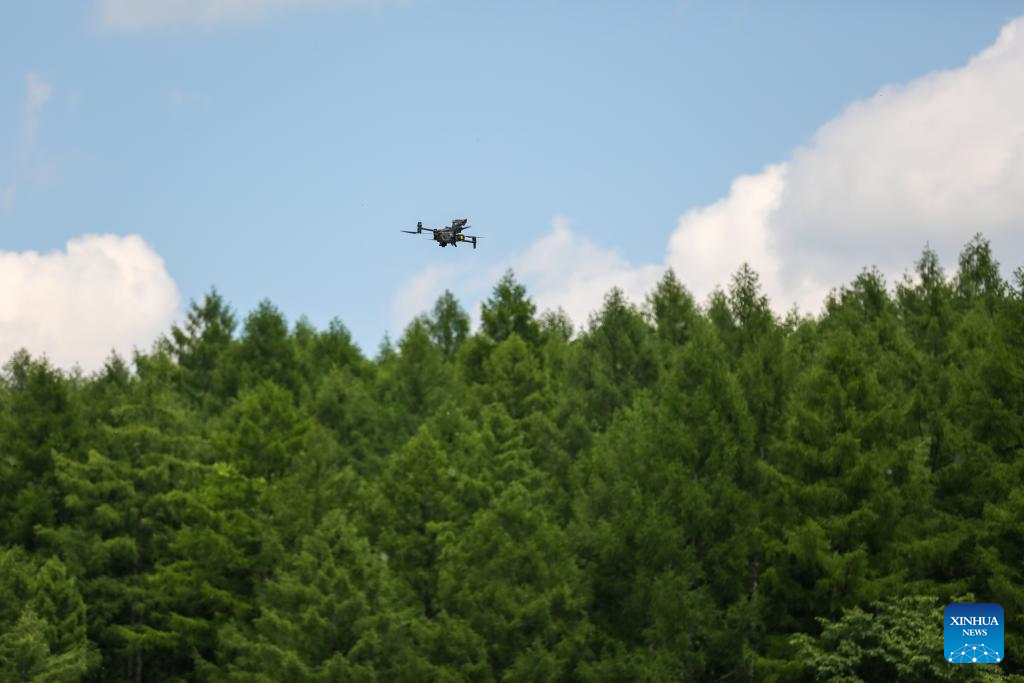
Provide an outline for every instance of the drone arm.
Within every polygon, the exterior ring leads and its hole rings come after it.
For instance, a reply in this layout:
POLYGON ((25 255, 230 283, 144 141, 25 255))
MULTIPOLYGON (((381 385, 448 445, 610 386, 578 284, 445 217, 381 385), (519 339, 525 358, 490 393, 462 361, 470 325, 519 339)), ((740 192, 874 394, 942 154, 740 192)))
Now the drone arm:
POLYGON ((421 234, 425 232, 429 234, 433 234, 433 231, 429 228, 424 228, 422 221, 418 221, 416 225, 416 230, 402 230, 401 232, 412 234, 421 234))

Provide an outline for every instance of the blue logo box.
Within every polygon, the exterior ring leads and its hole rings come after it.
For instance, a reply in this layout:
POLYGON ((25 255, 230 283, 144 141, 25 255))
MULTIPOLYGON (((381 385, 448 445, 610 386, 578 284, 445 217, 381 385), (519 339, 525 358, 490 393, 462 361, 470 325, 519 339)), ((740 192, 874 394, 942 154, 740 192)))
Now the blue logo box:
POLYGON ((949 663, 997 663, 1002 661, 1005 656, 1004 647, 1004 612, 1002 607, 995 603, 952 603, 947 606, 944 613, 944 658, 949 663))

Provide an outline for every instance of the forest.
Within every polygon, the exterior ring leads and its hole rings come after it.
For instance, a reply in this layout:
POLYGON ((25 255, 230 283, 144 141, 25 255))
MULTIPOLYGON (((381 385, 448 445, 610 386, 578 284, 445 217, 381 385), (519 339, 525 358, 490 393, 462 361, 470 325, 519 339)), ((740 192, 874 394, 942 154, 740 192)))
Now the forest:
POLYGON ((947 270, 928 247, 902 280, 890 284, 872 267, 830 293, 818 315, 775 315, 753 269, 743 266, 704 302, 696 301, 672 271, 637 305, 613 289, 582 330, 561 311, 538 312, 525 287, 508 271, 481 306, 479 330, 451 292, 369 359, 339 319, 319 330, 304 318, 292 323, 268 300, 243 317, 213 288, 149 349, 110 358, 97 373, 63 370, 23 350, 6 360, 0 381, 0 681, 30 681, 691 682, 1024 681, 1024 323, 1024 268, 1003 277, 988 240, 978 234, 947 270), (1006 660, 1000 664, 954 665, 943 660, 943 609, 949 602, 997 602, 1006 610, 1006 660))

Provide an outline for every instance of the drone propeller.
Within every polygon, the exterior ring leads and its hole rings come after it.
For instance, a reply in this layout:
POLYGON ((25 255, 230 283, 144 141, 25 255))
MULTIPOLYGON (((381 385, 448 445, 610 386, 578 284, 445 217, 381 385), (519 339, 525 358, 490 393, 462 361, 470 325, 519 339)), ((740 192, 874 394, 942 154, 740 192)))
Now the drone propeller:
POLYGON ((411 234, 419 234, 417 231, 403 230, 400 231, 406 233, 411 234))

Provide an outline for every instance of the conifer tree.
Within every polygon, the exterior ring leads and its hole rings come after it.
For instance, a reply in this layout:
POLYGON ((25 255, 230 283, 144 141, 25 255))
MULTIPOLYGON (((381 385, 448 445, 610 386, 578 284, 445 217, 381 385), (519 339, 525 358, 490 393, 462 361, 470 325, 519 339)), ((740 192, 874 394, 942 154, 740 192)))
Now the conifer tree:
POLYGON ((532 301, 527 297, 525 287, 516 280, 514 275, 510 269, 503 276, 496 285, 490 298, 481 305, 481 322, 482 330, 493 342, 500 342, 514 333, 531 345, 539 340, 539 325, 535 317, 536 308, 532 301))
POLYGON ((250 627, 240 624, 226 627, 221 635, 227 660, 221 667, 208 666, 209 675, 242 681, 299 681, 384 680, 413 683, 436 678, 435 668, 423 650, 429 650, 429 634, 416 614, 402 607, 400 590, 391 574, 386 556, 373 550, 341 512, 329 512, 315 532, 304 539, 300 550, 289 558, 260 591, 259 614, 250 627))
POLYGON ((53 487, 55 452, 72 452, 78 450, 81 431, 79 411, 67 381, 46 359, 35 360, 23 350, 16 353, 4 367, 2 382, 6 399, 0 406, 0 441, 3 445, 3 456, 0 460, 0 541, 20 544, 28 548, 35 548, 34 526, 52 524, 55 518, 56 504, 53 487))
POLYGON ((444 353, 447 358, 452 359, 455 353, 469 335, 469 316, 462 308, 457 300, 450 291, 446 290, 435 303, 432 313, 428 321, 428 325, 433 341, 444 353))
POLYGON ((609 425, 615 411, 628 405, 637 391, 653 385, 658 376, 658 362, 652 330, 637 309, 626 300, 622 291, 616 288, 608 294, 601 310, 592 317, 587 332, 579 341, 580 349, 575 358, 574 379, 582 391, 586 414, 599 430, 609 425))
POLYGON ((370 515, 371 529, 377 545, 389 557, 389 566, 413 591, 426 617, 433 618, 438 611, 436 603, 437 559, 440 551, 437 536, 447 524, 462 522, 465 508, 459 494, 460 474, 449 456, 432 437, 426 428, 422 428, 391 460, 375 488, 370 515))
POLYGON ((34 559, 18 547, 0 549, 0 679, 7 681, 79 681, 99 663, 99 654, 86 636, 86 607, 75 582, 59 559, 51 558, 45 562, 34 559))
POLYGON ((233 388, 238 389, 251 387, 264 381, 270 381, 295 393, 298 388, 300 375, 296 348, 288 332, 287 321, 279 309, 267 300, 263 300, 246 318, 238 345, 232 348, 235 357, 229 359, 226 375, 237 384, 233 388))
POLYGON ((211 393, 222 391, 221 378, 217 372, 225 353, 231 344, 236 326, 235 315, 214 287, 204 297, 202 303, 191 302, 183 326, 172 325, 171 332, 173 354, 184 373, 184 382, 187 395, 197 402, 208 402, 212 398, 211 393))
POLYGON ((476 514, 471 525, 464 533, 448 535, 444 540, 438 584, 439 606, 449 614, 462 619, 487 643, 487 652, 494 679, 513 681, 556 681, 568 678, 583 654, 589 628, 584 613, 586 601, 579 571, 566 543, 564 534, 523 487, 513 483, 495 501, 493 507, 476 514))
POLYGON ((698 313, 693 297, 678 279, 674 271, 670 267, 648 298, 648 306, 655 325, 659 339, 667 346, 680 346, 688 340, 698 313))

